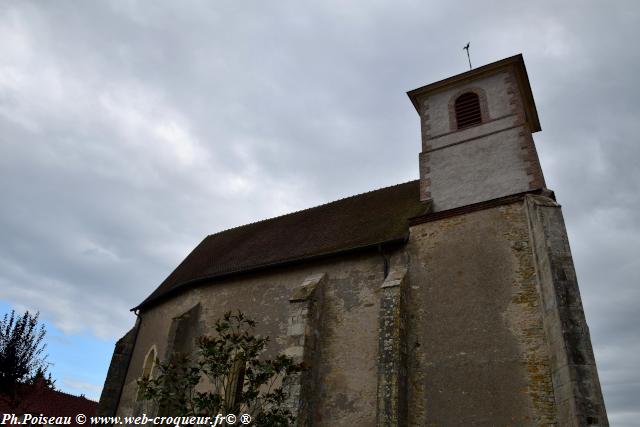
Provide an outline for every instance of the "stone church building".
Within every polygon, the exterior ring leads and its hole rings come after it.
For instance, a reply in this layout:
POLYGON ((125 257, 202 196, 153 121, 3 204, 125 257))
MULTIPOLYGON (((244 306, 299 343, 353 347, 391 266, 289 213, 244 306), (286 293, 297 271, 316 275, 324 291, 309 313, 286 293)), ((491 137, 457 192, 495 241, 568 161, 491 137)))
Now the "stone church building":
POLYGON ((271 337, 270 351, 287 353, 310 367, 290 386, 299 426, 608 426, 607 418, 560 205, 546 185, 532 135, 541 129, 522 55, 516 55, 410 91, 408 95, 420 118, 422 136, 418 179, 207 236, 159 286, 134 309, 138 317, 135 327, 117 343, 98 409, 104 415, 133 415, 145 409, 137 398, 137 379, 149 373, 156 356, 162 360, 176 351, 190 349, 196 336, 213 333, 212 323, 227 311, 238 309, 258 321, 258 333, 271 337))

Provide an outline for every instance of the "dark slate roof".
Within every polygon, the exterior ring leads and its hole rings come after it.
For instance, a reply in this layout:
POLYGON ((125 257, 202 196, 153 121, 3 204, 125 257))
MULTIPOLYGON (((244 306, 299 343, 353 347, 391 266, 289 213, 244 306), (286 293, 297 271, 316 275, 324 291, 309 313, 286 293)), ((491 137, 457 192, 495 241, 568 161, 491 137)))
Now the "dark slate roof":
POLYGON ((425 205, 419 201, 419 181, 416 180, 346 198, 316 207, 230 229, 206 237, 162 283, 156 290, 135 309, 145 308, 162 298, 202 281, 255 270, 379 245, 385 243, 404 240, 408 236, 409 219, 425 213, 425 205))

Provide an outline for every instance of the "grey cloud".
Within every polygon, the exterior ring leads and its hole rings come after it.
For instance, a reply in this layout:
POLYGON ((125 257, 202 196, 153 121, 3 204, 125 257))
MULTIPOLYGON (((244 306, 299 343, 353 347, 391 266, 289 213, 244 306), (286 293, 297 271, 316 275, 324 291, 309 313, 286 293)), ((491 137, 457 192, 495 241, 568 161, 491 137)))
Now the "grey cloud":
POLYGON ((524 53, 543 128, 535 137, 548 184, 563 205, 583 297, 610 414, 619 425, 635 425, 640 387, 634 348, 640 344, 634 325, 640 324, 638 287, 640 150, 635 131, 639 108, 640 51, 632 46, 639 37, 640 9, 635 2, 468 2, 450 5, 412 1, 388 2, 253 3, 251 7, 234 2, 4 3, 0 9, 0 189, 4 207, 0 212, 0 298, 36 308, 67 332, 87 327, 100 336, 120 336, 133 322, 127 309, 139 303, 205 235, 229 227, 418 177, 419 119, 403 92, 465 70, 467 66, 462 46, 470 40, 473 65, 480 65, 520 52, 524 53))

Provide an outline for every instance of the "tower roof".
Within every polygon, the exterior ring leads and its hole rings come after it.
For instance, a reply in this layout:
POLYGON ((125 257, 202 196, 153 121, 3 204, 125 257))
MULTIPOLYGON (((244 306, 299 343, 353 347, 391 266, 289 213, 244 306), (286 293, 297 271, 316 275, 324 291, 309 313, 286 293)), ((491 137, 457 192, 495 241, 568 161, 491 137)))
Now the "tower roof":
POLYGON ((417 111, 420 112, 419 101, 423 96, 458 85, 468 81, 472 81, 488 74, 494 73, 500 69, 505 69, 512 68, 516 77, 518 85, 522 93, 522 97, 527 120, 531 127, 531 132, 536 132, 541 130, 539 119, 522 54, 519 54, 514 56, 497 61, 439 81, 435 82, 407 92, 407 94, 417 111))

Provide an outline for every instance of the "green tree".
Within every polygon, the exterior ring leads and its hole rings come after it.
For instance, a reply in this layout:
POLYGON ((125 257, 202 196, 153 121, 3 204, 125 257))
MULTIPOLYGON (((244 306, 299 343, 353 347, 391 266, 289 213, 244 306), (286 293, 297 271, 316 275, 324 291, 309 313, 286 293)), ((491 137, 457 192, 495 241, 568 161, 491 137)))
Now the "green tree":
POLYGON ((50 373, 47 378, 46 374, 49 364, 46 360, 45 350, 47 345, 43 342, 46 332, 44 325, 38 325, 39 313, 33 315, 27 311, 21 316, 16 316, 15 309, 9 314, 5 314, 0 322, 0 395, 13 400, 17 398, 19 384, 33 384, 38 380, 42 381, 46 387, 53 387, 50 373))
POLYGON ((284 379, 289 375, 301 372, 302 366, 283 354, 271 359, 260 357, 266 349, 269 338, 256 336, 254 330, 256 323, 239 312, 235 314, 229 312, 215 322, 216 336, 203 336, 198 339, 195 355, 177 354, 169 361, 161 363, 157 360, 158 374, 138 380, 142 399, 155 401, 161 413, 190 416, 224 414, 250 414, 253 426, 291 426, 295 420, 286 404, 287 395, 283 387, 284 379))

